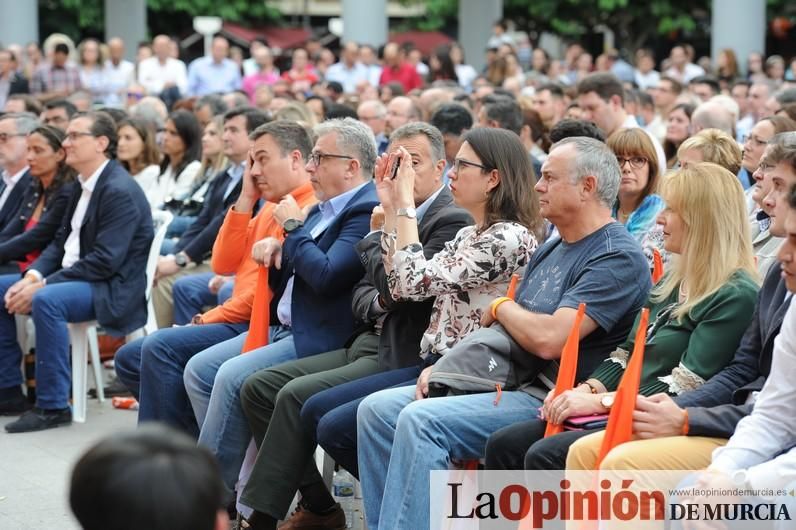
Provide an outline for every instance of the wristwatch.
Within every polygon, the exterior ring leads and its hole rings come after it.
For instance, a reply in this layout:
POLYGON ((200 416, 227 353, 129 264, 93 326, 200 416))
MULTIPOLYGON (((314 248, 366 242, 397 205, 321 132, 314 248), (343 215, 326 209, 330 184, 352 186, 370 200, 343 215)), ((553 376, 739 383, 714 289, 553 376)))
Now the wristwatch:
POLYGON ((401 208, 397 209, 396 214, 397 216, 401 216, 406 217, 412 219, 416 219, 417 215, 416 209, 412 207, 407 208, 401 208))
POLYGON ((183 252, 181 252, 175 255, 175 262, 178 267, 182 268, 186 267, 189 261, 189 260, 188 256, 183 252))
POLYGON ((283 225, 283 230, 284 228, 285 233, 290 233, 303 226, 305 222, 297 219, 291 218, 285 221, 283 225))
POLYGON ((602 396, 600 400, 600 403, 605 409, 610 411, 614 403, 615 399, 615 394, 605 394, 607 395, 602 396))

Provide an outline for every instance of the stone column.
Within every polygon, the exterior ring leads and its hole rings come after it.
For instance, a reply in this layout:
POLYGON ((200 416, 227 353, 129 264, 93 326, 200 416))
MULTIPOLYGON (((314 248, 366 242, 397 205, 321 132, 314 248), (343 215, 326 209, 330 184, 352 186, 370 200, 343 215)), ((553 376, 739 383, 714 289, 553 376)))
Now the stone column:
POLYGON ((120 37, 125 42, 125 58, 132 61, 135 57, 138 43, 148 39, 146 0, 105 0, 105 35, 106 41, 114 37, 120 37))
POLYGON ((0 46, 5 47, 11 44, 18 44, 23 46, 29 42, 34 41, 39 42, 38 2, 34 0, 29 1, 11 0, 0 0, 0 46))
POLYGON ((485 64, 485 51, 488 40, 492 34, 493 24, 503 16, 503 0, 459 0, 459 32, 458 39, 464 48, 465 60, 480 72, 485 64))
POLYGON ((722 48, 731 48, 735 52, 741 69, 746 72, 746 60, 749 53, 758 52, 765 54, 766 14, 766 0, 712 0, 711 32, 711 57, 716 60, 722 48))
POLYGON ((343 42, 353 41, 362 44, 367 44, 377 47, 386 43, 388 38, 387 0, 343 0, 342 4, 343 10, 343 42))

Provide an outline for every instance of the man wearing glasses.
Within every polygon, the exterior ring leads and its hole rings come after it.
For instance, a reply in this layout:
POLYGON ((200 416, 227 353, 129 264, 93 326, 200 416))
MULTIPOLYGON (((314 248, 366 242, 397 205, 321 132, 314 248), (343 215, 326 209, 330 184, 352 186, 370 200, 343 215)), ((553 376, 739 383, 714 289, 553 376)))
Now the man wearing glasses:
POLYGON ((35 115, 28 113, 20 113, 18 114, 8 114, 0 118, 0 168, 3 178, 0 182, 0 231, 13 218, 19 207, 19 202, 25 190, 31 182, 31 178, 27 163, 27 148, 26 135, 38 125, 35 115))
POLYGON ((4 296, 4 308, 0 312, 0 415, 15 415, 25 412, 20 419, 5 426, 7 432, 25 432, 47 429, 71 423, 72 417, 68 403, 70 380, 68 323, 97 320, 105 331, 117 335, 126 335, 143 326, 147 318, 146 300, 146 265, 153 236, 153 227, 149 204, 142 190, 114 159, 117 135, 113 118, 102 112, 79 113, 70 121, 63 146, 66 152, 66 162, 77 171, 80 186, 75 189, 62 225, 55 238, 19 280, 19 275, 0 276, 0 291, 4 296), (31 316, 36 328, 36 361, 37 400, 34 409, 26 412, 27 403, 21 392, 22 375, 20 371, 21 352, 16 340, 16 314, 31 316))

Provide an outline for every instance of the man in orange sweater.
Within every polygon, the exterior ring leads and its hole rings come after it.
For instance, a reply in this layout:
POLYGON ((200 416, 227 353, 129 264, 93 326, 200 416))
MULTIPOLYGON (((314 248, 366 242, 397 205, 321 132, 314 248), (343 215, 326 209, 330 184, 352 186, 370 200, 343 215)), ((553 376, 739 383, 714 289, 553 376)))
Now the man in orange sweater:
MULTIPOLYGON (((216 274, 235 274, 236 278, 232 296, 224 304, 194 318, 189 326, 162 329, 150 336, 131 342, 120 349, 116 356, 116 369, 120 379, 139 399, 142 350, 160 350, 163 358, 186 359, 211 346, 237 336, 248 330, 258 276, 258 265, 252 258, 252 253, 257 251, 257 242, 269 238, 284 239, 283 227, 274 219, 273 212, 283 197, 291 196, 300 207, 311 207, 316 201, 305 165, 313 145, 309 132, 299 124, 290 122, 271 122, 256 129, 251 136, 253 143, 239 198, 228 212, 214 244, 212 266, 216 274), (261 198, 268 202, 253 218, 254 206, 261 198)), ((166 410, 170 421, 189 433, 196 435, 206 412, 206 403, 191 403, 183 393, 180 399, 153 405, 166 410)), ((183 386, 182 377, 168 384, 183 386)))

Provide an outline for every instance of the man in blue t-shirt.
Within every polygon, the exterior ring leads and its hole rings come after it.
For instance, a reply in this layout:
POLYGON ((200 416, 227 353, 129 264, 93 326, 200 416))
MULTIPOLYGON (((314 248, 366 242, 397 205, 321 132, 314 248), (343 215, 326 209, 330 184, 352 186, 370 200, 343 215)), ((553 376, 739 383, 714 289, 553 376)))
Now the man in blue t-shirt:
MULTIPOLYGON (((481 328, 464 339, 445 356, 461 354, 463 349, 476 349, 477 355, 501 357, 527 355, 541 367, 559 358, 575 319, 579 302, 586 302, 586 312, 580 328, 579 378, 590 373, 627 335, 651 288, 649 268, 639 245, 622 225, 611 219, 611 207, 617 196, 621 174, 614 154, 605 144, 589 138, 575 137, 556 143, 544 165, 536 189, 539 195, 541 214, 557 227, 559 235, 536 250, 515 299, 497 305, 495 312, 485 308, 481 328)), ((499 428, 534 417, 555 377, 548 369, 548 378, 537 378, 533 371, 519 384, 523 389, 503 393, 497 405, 495 392, 415 400, 415 389, 390 389, 367 397, 358 408, 359 477, 369 492, 368 506, 381 505, 367 514, 369 527, 400 528, 423 528, 429 526, 429 471, 447 469, 450 459, 476 459, 483 456, 488 436, 499 428), (373 492, 382 492, 383 503, 372 498, 373 492)), ((427 397, 431 366, 422 371, 417 383, 417 391, 427 397)))

